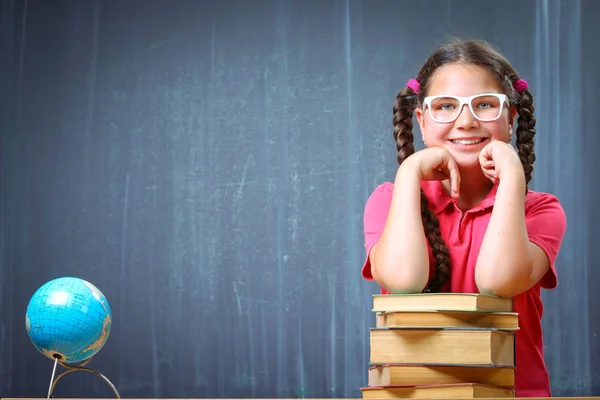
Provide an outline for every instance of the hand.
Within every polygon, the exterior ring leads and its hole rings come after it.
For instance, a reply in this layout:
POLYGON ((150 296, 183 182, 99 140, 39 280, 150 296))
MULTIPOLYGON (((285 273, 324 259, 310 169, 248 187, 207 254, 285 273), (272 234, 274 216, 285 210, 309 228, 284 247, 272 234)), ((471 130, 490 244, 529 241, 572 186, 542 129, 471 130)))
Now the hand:
POLYGON ((402 164, 401 168, 408 168, 415 171, 421 181, 436 180, 442 181, 450 179, 451 192, 450 193, 453 198, 459 198, 460 177, 458 167, 448 150, 442 147, 430 147, 417 152, 407 158, 402 164))
POLYGON ((524 176, 523 168, 517 153, 513 146, 508 143, 501 141, 496 140, 492 141, 482 149, 479 155, 479 161, 484 175, 494 183, 499 179, 501 179, 503 174, 510 173, 520 174, 520 176, 524 176))

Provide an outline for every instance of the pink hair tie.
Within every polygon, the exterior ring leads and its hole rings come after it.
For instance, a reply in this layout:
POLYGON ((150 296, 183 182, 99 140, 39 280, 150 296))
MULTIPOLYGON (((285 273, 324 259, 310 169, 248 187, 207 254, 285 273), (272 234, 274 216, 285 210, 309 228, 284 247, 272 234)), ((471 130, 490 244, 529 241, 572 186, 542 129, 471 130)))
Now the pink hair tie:
POLYGON ((526 89, 528 88, 528 82, 523 79, 517 79, 513 84, 513 86, 517 92, 521 92, 526 89))
POLYGON ((415 94, 418 94, 420 86, 419 82, 417 80, 413 79, 409 79, 405 86, 411 88, 415 94))

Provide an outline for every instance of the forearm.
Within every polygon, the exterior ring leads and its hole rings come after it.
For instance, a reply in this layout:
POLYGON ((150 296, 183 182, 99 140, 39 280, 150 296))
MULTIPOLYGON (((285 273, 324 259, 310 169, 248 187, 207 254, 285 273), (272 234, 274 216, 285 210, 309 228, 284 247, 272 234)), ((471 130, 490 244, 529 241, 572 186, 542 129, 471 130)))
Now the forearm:
POLYGON ((478 257, 475 276, 476 282, 480 292, 506 297, 511 297, 527 289, 533 270, 533 262, 531 254, 525 216, 525 181, 521 174, 515 173, 499 185, 491 218, 484 237, 478 257))
POLYGON ((421 215, 420 177, 407 165, 403 165, 398 171, 395 181, 394 190, 387 220, 380 239, 373 249, 371 255, 371 266, 374 279, 380 285, 393 293, 410 292, 421 292, 427 283, 429 275, 429 264, 427 246, 421 215))

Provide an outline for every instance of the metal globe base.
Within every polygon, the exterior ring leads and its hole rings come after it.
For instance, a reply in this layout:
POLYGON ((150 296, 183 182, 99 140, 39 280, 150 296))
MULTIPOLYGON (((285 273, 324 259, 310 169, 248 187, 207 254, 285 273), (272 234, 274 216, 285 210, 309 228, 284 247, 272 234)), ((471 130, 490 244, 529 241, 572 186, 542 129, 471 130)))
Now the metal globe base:
POLYGON ((86 367, 93 357, 91 357, 84 361, 82 364, 75 366, 68 365, 60 361, 60 356, 54 356, 55 361, 48 392, 47 399, 50 399, 57 383, 61 378, 68 374, 72 372, 79 371, 84 371, 92 373, 96 375, 105 381, 110 387, 115 394, 117 398, 121 398, 119 393, 116 388, 108 378, 99 372, 93 369, 86 367), (67 370, 55 377, 57 366, 59 364, 67 370))

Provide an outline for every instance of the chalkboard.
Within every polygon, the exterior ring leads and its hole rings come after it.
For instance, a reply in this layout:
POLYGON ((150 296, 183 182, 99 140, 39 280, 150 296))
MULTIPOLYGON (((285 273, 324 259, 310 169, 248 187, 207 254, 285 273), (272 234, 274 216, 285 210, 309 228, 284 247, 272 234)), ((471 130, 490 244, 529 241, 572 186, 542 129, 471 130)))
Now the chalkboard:
MULTIPOLYGON (((600 395, 598 353, 598 293, 592 286, 599 276, 595 251, 598 190, 593 184, 599 140, 594 101, 598 88, 596 45, 598 2, 572 0, 568 9, 557 3, 509 1, 482 6, 476 1, 157 1, 53 1, 1 2, 0 41, 2 147, 0 226, 0 395, 4 397, 45 397, 53 363, 35 350, 26 334, 24 313, 30 296, 42 283, 59 276, 79 276, 98 286, 109 299, 114 319, 108 343, 90 364, 111 379, 123 397, 359 397, 367 376, 371 297, 379 288, 359 276, 364 257, 362 218, 366 198, 379 183, 392 179, 397 167, 391 112, 395 95, 439 42, 451 34, 486 38, 502 49, 532 86, 538 119, 537 158, 532 189, 555 192, 566 209, 569 227, 559 259, 559 288, 544 294, 546 353, 555 395, 600 395)), ((56 397, 113 396, 108 386, 91 374, 71 374, 56 386, 56 397)))

